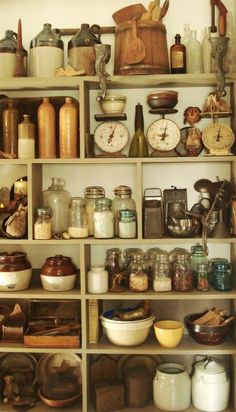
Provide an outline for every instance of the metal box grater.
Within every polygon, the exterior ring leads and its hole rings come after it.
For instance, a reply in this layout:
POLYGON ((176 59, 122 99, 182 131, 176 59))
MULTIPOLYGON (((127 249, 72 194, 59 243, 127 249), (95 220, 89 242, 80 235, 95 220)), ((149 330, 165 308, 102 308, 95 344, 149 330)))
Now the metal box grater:
POLYGON ((159 238, 163 236, 164 231, 163 208, 162 192, 160 188, 148 188, 144 190, 143 209, 143 238, 149 239, 154 238, 159 238))

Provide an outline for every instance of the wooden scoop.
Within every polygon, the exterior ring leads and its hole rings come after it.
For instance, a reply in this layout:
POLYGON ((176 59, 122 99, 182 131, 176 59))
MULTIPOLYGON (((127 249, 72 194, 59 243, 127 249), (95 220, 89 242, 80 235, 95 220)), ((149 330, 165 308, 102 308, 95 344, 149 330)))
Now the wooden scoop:
POLYGON ((125 49, 124 54, 124 63, 127 64, 135 64, 140 62, 144 59, 146 55, 145 46, 143 42, 137 35, 137 23, 136 19, 133 19, 132 24, 132 31, 131 36, 129 39, 129 43, 124 45, 125 49))

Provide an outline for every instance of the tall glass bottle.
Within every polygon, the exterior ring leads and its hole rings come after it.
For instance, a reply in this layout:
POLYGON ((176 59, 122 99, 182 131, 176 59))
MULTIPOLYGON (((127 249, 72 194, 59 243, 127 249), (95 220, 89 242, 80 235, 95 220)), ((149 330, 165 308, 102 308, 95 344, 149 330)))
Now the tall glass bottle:
POLYGON ((77 107, 73 101, 71 97, 65 97, 65 103, 61 107, 59 113, 59 152, 60 158, 76 158, 78 155, 78 112, 77 107))
POLYGON ((184 26, 183 34, 181 38, 181 43, 186 46, 187 43, 191 37, 191 30, 190 25, 189 23, 185 23, 184 26))
POLYGON ((68 215, 69 205, 71 197, 70 193, 64 189, 65 185, 65 180, 58 178, 52 178, 52 184, 47 190, 43 192, 43 206, 51 208, 53 212, 52 219, 52 232, 55 237, 61 236, 63 232, 67 232, 68 226, 68 215))
POLYGON ((213 59, 211 53, 212 49, 212 45, 210 40, 211 36, 210 26, 205 28, 205 33, 202 42, 202 69, 203 73, 212 73, 213 71, 213 59))
POLYGON ((19 112, 17 108, 14 106, 14 102, 9 100, 8 105, 8 106, 3 112, 3 121, 2 125, 3 131, 3 152, 9 154, 13 157, 16 158, 18 154, 18 130, 19 116, 19 112))
POLYGON ((38 144, 39 158, 43 158, 47 159, 56 157, 56 118, 55 111, 54 107, 50 101, 49 97, 43 97, 43 101, 38 108, 37 114, 38 126, 38 144))
POLYGON ((236 35, 234 30, 233 19, 233 13, 228 11, 227 16, 227 31, 226 35, 229 39, 228 44, 228 49, 225 57, 224 58, 224 69, 227 74, 227 72, 231 73, 235 73, 236 69, 236 35))
POLYGON ((181 42, 181 38, 180 34, 176 34, 175 39, 175 43, 171 45, 170 50, 171 73, 175 74, 176 73, 186 73, 186 48, 181 42))
POLYGON ((187 73, 201 73, 202 71, 202 55, 201 44, 197 39, 197 35, 196 30, 192 30, 192 35, 191 39, 187 42, 186 49, 186 57, 187 73))
POLYGON ((131 142, 130 148, 129 151, 129 157, 148 157, 149 154, 148 149, 148 144, 146 138, 144 134, 144 124, 143 111, 143 107, 139 102, 135 107, 135 133, 131 142))

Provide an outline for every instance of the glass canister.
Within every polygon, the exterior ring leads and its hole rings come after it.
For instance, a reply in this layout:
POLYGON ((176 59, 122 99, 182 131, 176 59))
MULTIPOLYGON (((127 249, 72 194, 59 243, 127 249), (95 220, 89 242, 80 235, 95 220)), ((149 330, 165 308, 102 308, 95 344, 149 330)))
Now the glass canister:
POLYGON ((27 114, 23 114, 23 118, 24 120, 20 123, 18 125, 18 158, 23 159, 34 159, 35 157, 35 125, 30 120, 30 116, 27 114))
POLYGON ((97 238, 113 238, 114 236, 114 214, 112 210, 111 209, 111 200, 105 197, 100 199, 96 200, 95 206, 94 219, 94 237, 97 238))
POLYGON ((88 23, 82 23, 80 29, 71 39, 68 43, 68 56, 69 64, 76 70, 82 70, 86 73, 84 74, 92 76, 95 74, 95 63, 96 57, 94 47, 95 44, 100 44, 100 27, 94 24, 90 27, 88 23))
POLYGON ((157 366, 156 373, 153 382, 153 397, 155 406, 159 409, 169 411, 178 411, 183 410, 189 408, 191 399, 191 380, 186 370, 185 366, 177 363, 163 363, 157 366))
POLYGON ((112 292, 123 292, 126 288, 126 276, 124 271, 124 267, 122 259, 122 252, 120 248, 110 248, 112 249, 107 249, 106 254, 105 265, 107 272, 108 270, 109 282, 109 291, 112 292))
POLYGON ((0 40, 0 76, 1 78, 5 78, 14 77, 14 74, 16 62, 15 51, 16 53, 16 33, 15 33, 11 30, 6 30, 5 32, 5 36, 4 38, 0 40))
POLYGON ((86 201, 86 207, 88 219, 88 230, 89 236, 93 236, 94 234, 94 218, 95 204, 97 199, 100 199, 105 197, 105 191, 103 187, 99 186, 88 186, 87 188, 86 186, 84 193, 86 201))
POLYGON ((208 259, 207 255, 204 251, 201 245, 197 243, 197 244, 192 246, 191 248, 190 257, 190 262, 192 273, 193 279, 193 283, 195 287, 197 283, 197 273, 198 273, 197 269, 199 264, 209 265, 208 264, 208 259))
POLYGON ((52 221, 52 228, 53 236, 57 237, 61 237, 63 232, 67 232, 68 226, 68 213, 69 205, 71 197, 70 193, 64 188, 66 183, 63 179, 59 178, 54 178, 53 176, 51 185, 47 190, 43 192, 43 206, 51 208, 53 212, 52 221))
POLYGON ((137 233, 137 229, 136 214, 134 210, 124 209, 126 210, 123 210, 119 211, 118 234, 119 238, 125 238, 130 239, 135 238, 137 233))
POLYGON ((69 235, 73 238, 84 238, 88 237, 88 221, 87 216, 85 199, 81 197, 72 197, 70 201, 69 207, 68 218, 68 231, 69 235))
POLYGON ((192 277, 192 273, 190 263, 190 258, 189 253, 177 253, 175 256, 175 261, 173 265, 173 274, 172 278, 173 286, 173 290, 179 292, 187 292, 192 291, 193 284, 192 277))
POLYGON ((55 76, 56 69, 63 67, 64 47, 63 41, 59 37, 57 33, 52 30, 52 25, 46 22, 43 26, 43 30, 35 37, 31 40, 30 44, 29 57, 29 76, 34 77, 51 77, 55 76))
POLYGON ((108 290, 108 273, 104 266, 102 265, 92 265, 87 275, 87 287, 88 293, 106 293, 108 290))
POLYGON ((128 282, 130 292, 145 292, 148 290, 149 284, 149 280, 148 275, 143 259, 143 253, 137 253, 133 255, 132 256, 132 260, 130 264, 130 270, 128 282))
POLYGON ((123 250, 124 265, 124 269, 127 276, 129 273, 130 268, 130 264, 132 260, 134 254, 139 253, 143 253, 143 250, 140 248, 127 248, 123 250))
POLYGON ((210 287, 209 274, 209 268, 208 264, 202 263, 201 263, 197 265, 196 272, 196 288, 198 291, 205 292, 209 291, 210 287))
POLYGON ((51 239, 52 235, 52 209, 47 207, 36 208, 36 219, 34 225, 34 238, 39 240, 42 239, 42 240, 51 239))
POLYGON ((153 290, 158 292, 162 292, 169 291, 172 289, 172 283, 169 263, 165 263, 160 261, 156 261, 154 264, 153 268, 152 281, 153 290))
POLYGON ((132 192, 130 187, 129 187, 125 185, 120 185, 114 189, 115 197, 112 201, 112 210, 114 211, 115 217, 115 235, 119 237, 119 211, 127 209, 135 211, 136 207, 134 200, 131 197, 132 192))
POLYGON ((214 285, 215 290, 225 292, 223 291, 228 291, 232 290, 232 272, 230 263, 227 261, 219 261, 214 264, 214 275, 213 273, 214 278, 214 282, 213 287, 214 285))
POLYGON ((224 258, 211 258, 209 262, 209 273, 210 283, 213 287, 214 285, 214 278, 215 264, 223 262, 228 262, 228 260, 224 258))

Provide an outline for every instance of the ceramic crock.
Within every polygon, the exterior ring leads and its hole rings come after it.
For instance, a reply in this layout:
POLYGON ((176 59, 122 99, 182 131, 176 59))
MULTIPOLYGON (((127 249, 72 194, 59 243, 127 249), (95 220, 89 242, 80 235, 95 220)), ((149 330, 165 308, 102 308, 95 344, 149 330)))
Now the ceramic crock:
POLYGON ((0 253, 0 291, 17 291, 25 289, 29 286, 32 275, 32 266, 28 260, 25 252, 20 252, 16 251, 11 253, 4 252, 0 253))
POLYGON ((48 291, 64 291, 71 290, 75 285, 76 280, 77 276, 77 271, 76 267, 72 261, 70 257, 68 257, 61 255, 54 255, 56 256, 46 258, 46 260, 42 267, 40 276, 43 288, 48 291))
POLYGON ((168 411, 178 411, 186 409, 190 406, 191 392, 191 381, 189 376, 184 366, 178 363, 164 363, 157 366, 156 373, 153 382, 153 393, 154 403, 157 408, 168 411))
POLYGON ((209 359, 201 361, 194 363, 194 369, 192 379, 192 402, 194 407, 203 411, 214 412, 221 411, 227 408, 229 397, 230 385, 230 381, 228 376, 224 365, 219 360, 215 359, 209 359))

